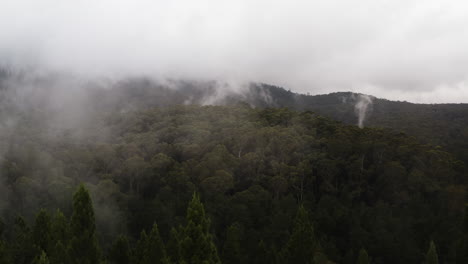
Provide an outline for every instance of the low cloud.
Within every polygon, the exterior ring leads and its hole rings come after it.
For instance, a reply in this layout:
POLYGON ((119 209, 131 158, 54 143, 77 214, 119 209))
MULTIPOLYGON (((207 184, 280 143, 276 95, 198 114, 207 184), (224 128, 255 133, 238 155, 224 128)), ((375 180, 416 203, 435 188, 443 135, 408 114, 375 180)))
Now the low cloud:
POLYGON ((270 83, 287 87, 299 92, 321 93, 350 90, 386 98, 419 102, 468 102, 466 90, 468 61, 468 34, 466 30, 468 6, 464 1, 416 0, 341 1, 337 0, 299 1, 258 0, 252 1, 203 0, 199 1, 99 0, 68 1, 58 0, 5 0, 0 10, 0 64, 4 66, 31 67, 54 71, 62 71, 85 76, 101 76, 121 78, 132 75, 149 75, 156 78, 180 78, 245 82, 250 81, 270 83))

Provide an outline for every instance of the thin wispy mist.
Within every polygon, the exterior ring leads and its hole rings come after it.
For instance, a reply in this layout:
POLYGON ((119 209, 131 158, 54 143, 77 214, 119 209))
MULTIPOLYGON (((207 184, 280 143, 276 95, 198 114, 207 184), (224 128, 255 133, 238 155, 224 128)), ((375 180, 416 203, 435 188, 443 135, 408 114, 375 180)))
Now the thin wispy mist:
POLYGON ((3 0, 0 11, 0 61, 2 65, 35 68, 72 73, 87 76, 102 76, 119 78, 135 75, 147 75, 157 78, 216 80, 243 82, 252 81, 270 83, 287 87, 295 91, 316 94, 337 91, 354 91, 392 99, 420 102, 467 102, 468 34, 466 30, 468 5, 463 1, 419 0, 341 1, 337 0, 301 1, 219 1, 210 0, 196 1, 100 0, 67 1, 53 0, 36 1, 30 0, 3 0))

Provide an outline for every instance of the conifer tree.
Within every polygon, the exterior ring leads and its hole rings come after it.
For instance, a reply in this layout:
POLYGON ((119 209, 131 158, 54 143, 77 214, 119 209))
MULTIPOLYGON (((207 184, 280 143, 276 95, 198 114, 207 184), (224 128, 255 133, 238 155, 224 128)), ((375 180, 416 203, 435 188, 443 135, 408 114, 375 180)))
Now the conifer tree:
POLYGON ((359 264, 370 264, 370 260, 367 252, 363 247, 359 252, 359 255, 356 263, 359 264))
POLYGON ((113 244, 111 248, 109 253, 109 257, 110 263, 117 264, 129 264, 130 262, 130 250, 128 240, 126 236, 120 235, 117 239, 113 244))
POLYGON ((7 244, 5 240, 3 239, 4 225, 3 221, 0 218, 0 263, 10 263, 9 260, 8 255, 7 244))
POLYGON ((64 264, 72 262, 70 260, 69 253, 66 246, 61 242, 63 241, 57 241, 54 246, 53 252, 49 258, 51 264, 64 264))
POLYGON ((54 242, 60 241, 64 243, 68 242, 70 233, 68 220, 60 210, 57 210, 55 214, 52 219, 51 227, 52 239, 54 242))
MULTIPOLYGON (((170 262, 175 263, 179 263, 180 259, 180 246, 179 235, 176 229, 173 227, 170 232, 170 236, 166 246, 166 251, 170 262)), ((178 229, 182 230, 182 226, 178 229)))
POLYGON ((51 242, 51 218, 48 212, 44 210, 40 210, 36 217, 35 223, 33 229, 33 240, 36 246, 41 250, 47 255, 50 254, 51 242))
POLYGON ((268 250, 263 240, 259 240, 261 241, 259 242, 254 256, 253 257, 253 263, 256 264, 270 264, 271 262, 268 258, 269 254, 268 250))
POLYGON ((194 193, 191 201, 188 206, 186 219, 187 223, 183 230, 180 238, 181 260, 186 263, 197 264, 205 264, 220 263, 219 257, 211 235, 209 231, 210 226, 210 222, 205 213, 204 207, 200 200, 198 194, 194 193))
POLYGON ((30 229, 22 217, 16 217, 14 225, 14 232, 15 234, 13 244, 11 250, 11 254, 12 262, 16 264, 30 264, 39 253, 37 249, 34 245, 32 237, 32 233, 30 229))
POLYGON ((146 254, 146 248, 148 237, 145 230, 142 230, 140 234, 140 237, 132 253, 132 263, 142 263, 143 260, 146 254))
POLYGON ((438 264, 438 257, 436 249, 436 247, 433 241, 431 241, 430 244, 428 251, 426 255, 425 262, 425 264, 438 264))
POLYGON ((145 244, 145 250, 141 264, 151 264, 149 263, 160 264, 167 263, 167 258, 165 248, 160 236, 157 224, 154 222, 152 229, 146 239, 145 244))
POLYGON ((223 255, 223 263, 228 264, 233 264, 242 263, 242 256, 240 246, 241 241, 240 240, 240 228, 238 224, 232 224, 227 230, 226 240, 224 244, 222 257, 223 255))
POLYGON ((69 224, 67 219, 60 210, 57 210, 51 221, 51 249, 48 257, 51 264, 56 264, 69 263, 69 257, 67 248, 70 239, 70 235, 69 224))
POLYGON ((70 251, 70 259, 72 263, 87 264, 94 264, 99 262, 99 251, 95 231, 95 223, 94 212, 91 198, 87 189, 82 185, 80 185, 73 198, 73 212, 70 225, 71 232, 70 251))
POLYGON ((462 227, 462 234, 460 239, 459 239, 456 251, 456 263, 459 264, 463 264, 468 263, 468 204, 466 204, 465 207, 465 212, 462 227))
POLYGON ((298 210, 295 218, 294 223, 293 229, 289 239, 285 247, 282 251, 281 257, 284 263, 312 263, 314 257, 314 253, 316 246, 316 241, 313 226, 309 219, 308 213, 305 208, 301 205, 298 210))
POLYGON ((43 251, 42 250, 41 254, 34 259, 33 264, 50 264, 49 260, 46 253, 43 251))

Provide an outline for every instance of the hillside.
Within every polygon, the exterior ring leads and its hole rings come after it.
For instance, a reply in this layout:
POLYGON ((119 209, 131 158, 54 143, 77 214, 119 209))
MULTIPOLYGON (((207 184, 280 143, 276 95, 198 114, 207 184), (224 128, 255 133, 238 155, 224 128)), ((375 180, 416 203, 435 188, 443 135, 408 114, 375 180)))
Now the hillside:
MULTIPOLYGON (((276 87, 252 86, 242 91, 220 92, 218 83, 177 82, 162 84, 139 78, 106 85, 98 82, 88 83, 66 82, 71 89, 63 93, 63 78, 6 78, 0 87, 0 133, 1 218, 5 227, 0 229, 0 259, 5 263, 30 263, 33 259, 50 258, 55 263, 71 258, 79 262, 81 258, 107 260, 114 263, 123 258, 130 263, 141 263, 156 258, 175 263, 192 262, 193 251, 214 263, 306 263, 312 259, 318 263, 355 263, 359 255, 368 254, 374 263, 422 263, 431 240, 435 242, 440 259, 451 263, 463 261, 468 232, 464 226, 467 179, 467 166, 442 148, 422 143, 426 138, 419 133, 412 137, 391 129, 369 127, 367 122, 380 122, 377 115, 386 111, 394 111, 393 119, 410 110, 435 127, 454 106, 429 106, 387 101, 373 98, 363 130, 356 125, 356 107, 360 95, 345 93, 316 96, 299 95, 276 87), (426 115, 430 107, 435 107, 445 114, 426 115), (194 241, 211 250, 201 250, 189 241, 194 241), (321 115, 335 117, 339 122, 321 115)), ((426 137, 442 135, 435 130, 426 137)), ((464 125, 462 115, 456 124, 464 125)))

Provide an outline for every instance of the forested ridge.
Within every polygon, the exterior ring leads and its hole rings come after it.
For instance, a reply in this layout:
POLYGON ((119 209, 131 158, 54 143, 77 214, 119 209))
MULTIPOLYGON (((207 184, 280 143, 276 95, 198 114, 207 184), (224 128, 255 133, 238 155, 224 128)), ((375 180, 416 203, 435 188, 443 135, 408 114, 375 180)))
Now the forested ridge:
POLYGON ((401 133, 377 128, 360 128, 330 120, 312 112, 299 112, 283 108, 255 108, 243 103, 228 106, 173 105, 122 111, 104 111, 79 131, 61 130, 44 121, 51 117, 47 111, 21 116, 21 121, 2 143, 3 149, 0 173, 2 177, 2 239, 0 253, 4 263, 337 263, 463 263, 467 263, 468 228, 465 205, 466 199, 467 170, 465 164, 441 148, 423 144, 418 140, 401 133))

